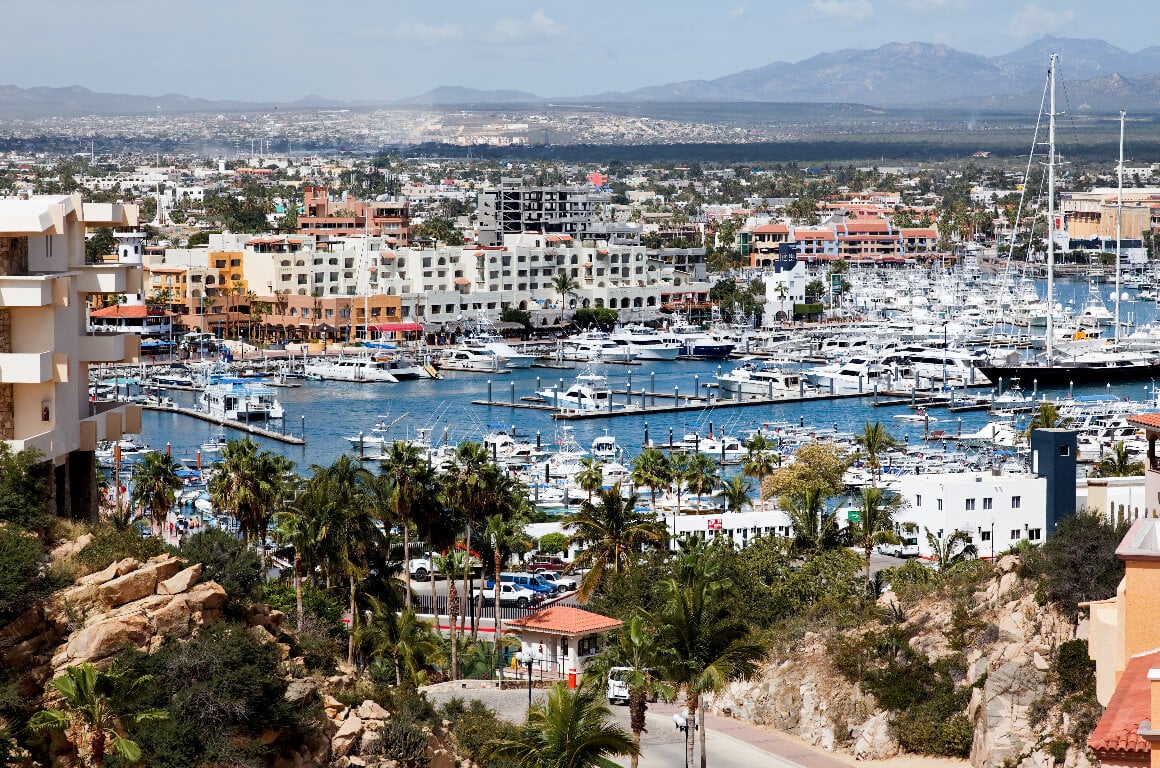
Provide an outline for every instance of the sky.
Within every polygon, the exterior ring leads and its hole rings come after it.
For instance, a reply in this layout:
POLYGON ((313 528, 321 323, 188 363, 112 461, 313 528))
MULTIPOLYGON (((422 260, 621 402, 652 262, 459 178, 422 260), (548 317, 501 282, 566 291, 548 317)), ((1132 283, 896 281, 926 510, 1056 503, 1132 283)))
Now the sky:
POLYGON ((1098 38, 1132 52, 1155 43, 1154 18, 1155 0, 1056 1, 1030 0, 585 0, 568 3, 510 0, 379 0, 312 0, 197 0, 180 4, 167 0, 117 0, 111 4, 81 0, 56 0, 48 6, 28 0, 0 0, 0 18, 9 31, 0 50, 0 83, 22 87, 79 85, 95 91, 157 96, 172 93, 201 98, 289 102, 310 94, 343 100, 387 101, 420 94, 440 85, 529 91, 541 96, 581 96, 692 79, 709 79, 778 61, 797 61, 842 48, 874 48, 892 42, 941 43, 963 51, 990 56, 1005 54, 1043 35, 1098 38))

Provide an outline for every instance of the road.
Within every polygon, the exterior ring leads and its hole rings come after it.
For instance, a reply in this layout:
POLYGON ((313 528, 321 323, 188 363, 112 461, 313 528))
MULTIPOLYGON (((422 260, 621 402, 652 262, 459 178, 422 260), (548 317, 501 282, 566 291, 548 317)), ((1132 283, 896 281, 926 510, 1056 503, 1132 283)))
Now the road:
MULTIPOLYGON (((829 756, 823 751, 810 748, 772 733, 736 720, 709 716, 707 720, 707 763, 712 768, 754 768, 758 766, 776 768, 849 768, 848 764, 829 756)), ((650 706, 647 718, 647 733, 642 734, 642 755, 639 762, 640 768, 676 768, 685 764, 685 734, 675 728, 673 717, 680 707, 660 702, 650 706)), ((438 706, 455 696, 480 700, 504 718, 513 722, 522 722, 527 712, 528 696, 526 689, 498 690, 493 687, 462 689, 459 683, 445 683, 425 689, 427 698, 438 706)), ((628 708, 624 706, 611 706, 612 719, 627 730, 629 726, 628 708)), ((545 690, 537 689, 533 691, 533 700, 542 701, 546 696, 545 690)), ((695 754, 698 766, 700 746, 698 741, 695 754)), ((623 766, 629 764, 626 759, 619 761, 623 766)))

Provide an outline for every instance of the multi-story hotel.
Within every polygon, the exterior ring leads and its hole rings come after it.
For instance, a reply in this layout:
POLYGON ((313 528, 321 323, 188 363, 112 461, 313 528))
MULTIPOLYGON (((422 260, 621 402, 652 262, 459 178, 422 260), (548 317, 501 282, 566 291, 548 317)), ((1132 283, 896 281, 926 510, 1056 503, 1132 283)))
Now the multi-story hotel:
POLYGON ((95 514, 95 452, 98 442, 140 431, 140 407, 89 400, 89 368, 98 364, 136 361, 139 353, 139 338, 134 335, 85 333, 88 298, 94 294, 141 294, 140 267, 118 263, 86 264, 84 250, 85 228, 101 226, 122 227, 134 225, 135 212, 116 204, 83 203, 79 195, 0 200, 0 436, 13 450, 36 449, 52 464, 54 491, 58 513, 85 516, 95 514))

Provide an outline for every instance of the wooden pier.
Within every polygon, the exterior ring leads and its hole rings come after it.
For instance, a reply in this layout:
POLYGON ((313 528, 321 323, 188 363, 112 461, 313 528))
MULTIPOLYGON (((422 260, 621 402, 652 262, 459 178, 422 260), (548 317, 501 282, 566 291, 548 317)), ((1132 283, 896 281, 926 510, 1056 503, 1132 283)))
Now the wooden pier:
POLYGON ((256 435, 291 445, 306 445, 305 437, 286 434, 250 423, 217 418, 197 410, 175 406, 165 406, 154 404, 143 404, 141 408, 159 412, 178 413, 193 418, 228 428, 256 435))

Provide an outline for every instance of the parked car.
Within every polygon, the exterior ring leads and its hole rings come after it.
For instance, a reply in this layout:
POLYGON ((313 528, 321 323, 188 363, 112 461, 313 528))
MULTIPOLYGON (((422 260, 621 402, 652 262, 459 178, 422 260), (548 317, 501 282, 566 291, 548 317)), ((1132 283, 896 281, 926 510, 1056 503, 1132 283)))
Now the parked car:
MULTIPOLYGON (((515 584, 501 582, 499 586, 500 590, 500 606, 515 606, 521 608, 526 608, 537 602, 537 593, 515 584)), ((495 585, 490 583, 483 590, 475 589, 473 595, 476 600, 495 601, 495 585)))
POLYGON ((408 563, 408 568, 412 579, 424 581, 431 577, 436 571, 434 564, 428 558, 411 558, 408 563))
POLYGON ((920 553, 918 539, 916 536, 905 535, 899 538, 898 543, 883 543, 877 546, 877 550, 880 554, 903 558, 918 557, 920 553))
POLYGON ((500 577, 501 582, 514 584, 546 597, 553 597, 557 592, 557 586, 539 578, 536 574, 526 573, 501 572, 500 577))
MULTIPOLYGON (((611 705, 629 703, 629 688, 627 682, 628 674, 634 671, 632 667, 612 667, 609 671, 606 690, 606 697, 611 705)), ((655 692, 649 698, 649 702, 657 702, 657 696, 655 692)), ((650 670, 645 674, 655 675, 654 671, 650 670)))
POLYGON ((549 572, 565 573, 570 572, 572 568, 572 564, 557 556, 535 556, 532 561, 529 570, 536 573, 549 572))
POLYGON ((578 581, 571 577, 565 576, 555 572, 549 571, 545 571, 536 575, 540 578, 557 586, 557 594, 560 594, 577 590, 579 585, 578 581))

